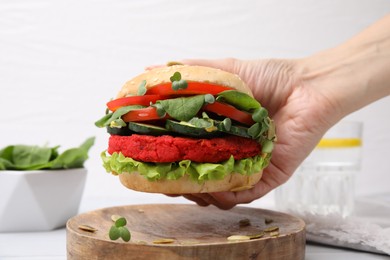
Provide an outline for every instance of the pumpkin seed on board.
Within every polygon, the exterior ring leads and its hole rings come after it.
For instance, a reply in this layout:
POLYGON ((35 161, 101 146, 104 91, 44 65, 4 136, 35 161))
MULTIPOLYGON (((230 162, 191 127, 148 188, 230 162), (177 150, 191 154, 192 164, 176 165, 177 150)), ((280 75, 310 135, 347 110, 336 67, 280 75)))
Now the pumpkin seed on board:
POLYGON ((249 219, 245 218, 246 219, 241 219, 239 222, 239 226, 241 227, 250 226, 251 224, 249 219))
POLYGON ((168 238, 164 239, 158 239, 153 241, 154 244, 169 244, 175 242, 175 240, 173 239, 168 238))
POLYGON ((97 229, 88 225, 79 225, 78 228, 84 231, 90 232, 93 233, 97 231, 97 229))
POLYGON ((262 237, 266 234, 263 232, 260 233, 251 235, 249 235, 250 239, 257 239, 262 237))
POLYGON ((280 230, 278 229, 280 228, 276 226, 273 226, 269 227, 265 229, 264 228, 264 232, 272 232, 280 230))
POLYGON ((123 217, 119 215, 115 215, 115 214, 111 216, 111 220, 114 222, 115 222, 119 219, 123 217))
POLYGON ((245 235, 234 235, 227 237, 227 240, 232 241, 241 241, 250 240, 250 237, 245 235))

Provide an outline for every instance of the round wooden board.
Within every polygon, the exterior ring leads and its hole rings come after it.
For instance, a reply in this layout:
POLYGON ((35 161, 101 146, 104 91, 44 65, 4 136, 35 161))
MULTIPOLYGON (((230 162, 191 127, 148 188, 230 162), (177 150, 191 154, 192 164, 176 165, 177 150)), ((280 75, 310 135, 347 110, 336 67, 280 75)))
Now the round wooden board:
POLYGON ((105 208, 81 214, 70 219, 67 223, 67 259, 170 259, 261 259, 304 259, 305 253, 305 225, 302 220, 284 213, 247 207, 236 207, 230 210, 220 210, 214 207, 200 207, 196 205, 178 204, 153 204, 149 205, 136 205, 105 208), (113 241, 108 237, 108 232, 113 223, 111 215, 119 215, 127 218, 127 226, 132 236, 130 242, 125 242, 121 239, 113 241), (228 241, 228 237, 234 235, 255 235, 263 233, 265 234, 260 238, 241 241, 228 241), (79 229, 79 225, 86 225, 96 228, 96 232, 90 232, 79 229), (172 239, 173 243, 163 244, 156 244, 160 239, 172 239), (264 232, 269 227, 278 227, 278 233, 264 232), (249 220, 249 225, 242 225, 243 220, 249 220))

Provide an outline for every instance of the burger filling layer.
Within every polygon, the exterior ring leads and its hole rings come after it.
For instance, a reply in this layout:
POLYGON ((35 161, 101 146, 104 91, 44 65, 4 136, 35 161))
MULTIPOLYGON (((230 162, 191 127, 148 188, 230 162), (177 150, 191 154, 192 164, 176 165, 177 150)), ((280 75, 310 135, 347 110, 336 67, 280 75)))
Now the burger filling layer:
POLYGON ((228 160, 232 155, 235 160, 238 160, 258 155, 261 151, 261 146, 255 140, 232 135, 219 138, 203 139, 199 139, 184 137, 175 137, 167 135, 160 136, 140 135, 135 134, 128 136, 110 135, 108 153, 121 152, 124 156, 132 158, 138 161, 163 163, 166 162, 176 162, 184 160, 190 160, 196 162, 205 162, 216 163, 228 160))

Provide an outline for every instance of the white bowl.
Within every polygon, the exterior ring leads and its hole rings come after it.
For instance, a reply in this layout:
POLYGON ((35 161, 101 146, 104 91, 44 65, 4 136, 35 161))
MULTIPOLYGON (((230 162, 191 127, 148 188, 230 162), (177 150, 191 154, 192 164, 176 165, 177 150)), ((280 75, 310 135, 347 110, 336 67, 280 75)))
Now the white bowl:
POLYGON ((64 226, 70 217, 77 215, 86 180, 87 172, 86 168, 79 168, 75 169, 53 170, 21 171, 9 171, 11 170, 0 171, 0 232, 48 231, 64 226))

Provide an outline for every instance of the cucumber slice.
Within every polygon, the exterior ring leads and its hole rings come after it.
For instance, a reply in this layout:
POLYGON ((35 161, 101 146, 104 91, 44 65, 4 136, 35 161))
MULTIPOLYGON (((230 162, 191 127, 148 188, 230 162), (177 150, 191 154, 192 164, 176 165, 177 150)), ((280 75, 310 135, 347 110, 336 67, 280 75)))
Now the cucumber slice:
POLYGON ((184 135, 194 137, 198 137, 204 138, 215 137, 221 135, 217 128, 213 129, 207 129, 202 127, 198 127, 186 122, 179 122, 171 120, 167 120, 166 123, 166 128, 171 131, 174 132, 184 135))
POLYGON ((248 133, 248 129, 247 127, 237 126, 232 125, 227 128, 222 122, 217 122, 216 120, 216 126, 218 130, 219 131, 230 134, 247 138, 252 138, 248 133))
POLYGON ((156 136, 169 134, 170 132, 170 131, 162 127, 152 125, 148 124, 141 123, 129 122, 128 124, 128 128, 132 131, 143 134, 152 135, 156 136))
POLYGON ((127 127, 123 127, 119 128, 107 126, 106 128, 108 133, 113 135, 117 135, 126 136, 131 135, 133 132, 129 129, 127 127))

